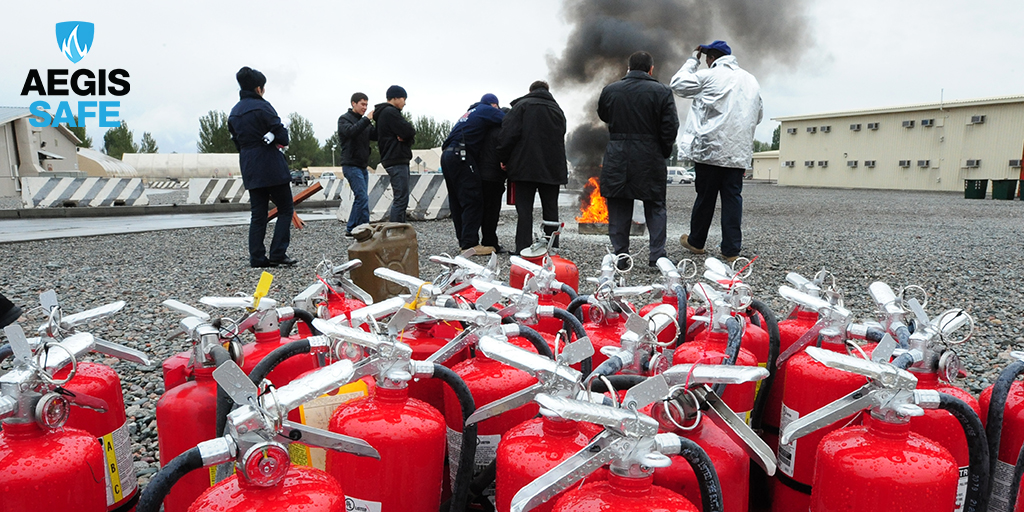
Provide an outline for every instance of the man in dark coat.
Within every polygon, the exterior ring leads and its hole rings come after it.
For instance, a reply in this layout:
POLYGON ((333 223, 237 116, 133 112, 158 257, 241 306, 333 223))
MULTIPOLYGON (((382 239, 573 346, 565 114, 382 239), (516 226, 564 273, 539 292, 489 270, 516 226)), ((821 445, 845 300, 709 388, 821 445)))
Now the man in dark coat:
POLYGON ((416 132, 412 124, 403 117, 401 111, 406 104, 407 94, 404 88, 393 84, 387 91, 386 96, 387 102, 379 104, 374 107, 378 140, 378 147, 381 157, 381 162, 389 176, 393 194, 393 200, 388 218, 392 222, 405 222, 409 198, 409 183, 410 169, 409 164, 412 158, 412 148, 416 132))
MULTIPOLYGON (((492 248, 499 254, 504 254, 505 250, 499 243, 496 231, 500 216, 505 188, 506 174, 496 153, 502 125, 498 124, 489 128, 485 134, 481 146, 477 164, 481 180, 483 201, 481 227, 481 244, 492 248)), ((509 112, 509 108, 505 107, 501 109, 504 115, 509 112)))
POLYGON ((369 222, 369 212, 367 188, 368 180, 368 167, 370 152, 369 140, 377 140, 377 131, 371 122, 375 111, 366 112, 369 99, 364 93, 358 92, 351 96, 351 108, 338 119, 338 137, 341 148, 341 164, 343 173, 353 192, 354 199, 348 218, 345 235, 351 237, 354 227, 369 222))
POLYGON ((280 149, 289 144, 288 133, 273 107, 264 98, 266 78, 261 72, 244 66, 235 74, 240 87, 240 101, 233 107, 228 120, 228 127, 239 154, 240 167, 244 187, 249 191, 251 208, 249 239, 250 266, 256 268, 295 265, 298 261, 286 255, 290 240, 290 228, 293 215, 293 203, 290 185, 291 179, 287 163, 280 149), (268 258, 264 241, 268 219, 269 201, 273 201, 279 211, 268 258))
POLYGON ((648 52, 636 52, 628 58, 629 71, 621 80, 605 87, 598 101, 598 116, 608 124, 610 134, 600 178, 601 195, 606 197, 609 215, 609 236, 615 254, 629 254, 629 234, 635 200, 642 200, 650 239, 649 265, 653 267, 660 257, 666 256, 665 246, 667 217, 666 204, 667 169, 665 159, 669 157, 680 125, 671 89, 653 78, 653 58, 648 52))
MULTIPOLYGON (((558 197, 560 186, 567 183, 567 164, 565 154, 566 119, 563 112, 550 93, 547 82, 537 81, 531 84, 529 94, 513 101, 511 110, 503 121, 497 150, 499 158, 504 165, 513 188, 518 220, 516 235, 516 254, 532 245, 533 209, 535 195, 539 194, 541 199, 542 217, 545 221, 558 222, 558 197)), ((549 235, 557 228, 545 226, 545 232, 549 235)))
POLYGON ((479 244, 479 233, 483 217, 482 181, 479 166, 481 151, 485 136, 491 127, 500 127, 505 114, 498 107, 498 98, 492 94, 485 94, 478 103, 471 105, 469 109, 453 126, 442 146, 441 166, 449 196, 449 204, 457 237, 462 251, 473 251, 471 255, 488 255, 494 252, 494 247, 479 244))

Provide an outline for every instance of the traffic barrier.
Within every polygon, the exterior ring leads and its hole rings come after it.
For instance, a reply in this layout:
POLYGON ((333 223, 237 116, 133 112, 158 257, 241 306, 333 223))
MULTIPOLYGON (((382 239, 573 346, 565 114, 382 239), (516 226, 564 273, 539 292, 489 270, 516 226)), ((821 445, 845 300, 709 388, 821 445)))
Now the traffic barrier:
MULTIPOLYGON (((410 196, 407 214, 409 220, 431 220, 445 218, 450 215, 447 189, 442 175, 437 173, 422 174, 412 173, 409 178, 410 196)), ((370 174, 367 188, 371 222, 379 222, 387 219, 393 196, 389 176, 385 174, 370 174)), ((352 206, 353 196, 351 188, 346 181, 340 188, 341 203, 336 216, 341 221, 346 222, 352 206)))
POLYGON ((181 189, 188 188, 189 184, 189 179, 184 180, 165 180, 151 181, 145 185, 150 189, 181 189))
POLYGON ((188 185, 189 194, 186 204, 245 203, 249 201, 248 191, 244 188, 242 179, 238 178, 190 178, 188 185))
POLYGON ((136 206, 149 204, 142 178, 105 178, 99 177, 75 178, 22 177, 21 181, 22 187, 22 202, 26 208, 41 208, 75 206, 136 206))

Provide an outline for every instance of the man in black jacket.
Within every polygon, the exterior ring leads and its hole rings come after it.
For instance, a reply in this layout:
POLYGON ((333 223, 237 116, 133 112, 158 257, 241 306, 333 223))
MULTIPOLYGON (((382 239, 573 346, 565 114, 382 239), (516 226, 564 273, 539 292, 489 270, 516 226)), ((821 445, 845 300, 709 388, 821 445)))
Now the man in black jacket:
POLYGON ((404 118, 401 112, 406 103, 407 94, 404 88, 393 84, 386 92, 387 102, 374 106, 379 151, 381 156, 381 162, 389 176, 393 194, 393 200, 388 218, 392 222, 405 222, 409 198, 409 180, 410 170, 409 163, 412 158, 412 148, 416 131, 412 124, 404 118))
POLYGON ((279 149, 289 144, 288 133, 273 107, 264 98, 266 78, 261 72, 244 66, 235 75, 240 87, 240 101, 233 107, 228 120, 228 127, 239 154, 240 168, 244 186, 249 191, 251 208, 249 239, 250 266, 255 268, 295 265, 298 261, 286 255, 290 240, 290 228, 293 215, 293 203, 290 185, 291 177, 284 155, 279 149), (271 199, 278 208, 278 216, 268 259, 264 239, 268 222, 268 207, 271 199))
POLYGON ((368 97, 364 93, 358 92, 351 96, 351 108, 338 119, 338 137, 341 148, 341 163, 343 173, 353 192, 354 199, 348 218, 345 235, 351 237, 352 230, 357 226, 369 222, 369 212, 367 191, 368 177, 368 166, 370 153, 369 140, 377 140, 377 130, 371 123, 375 111, 366 112, 368 105, 368 97))
MULTIPOLYGON (((560 186, 567 183, 567 164, 565 154, 566 119, 563 112, 550 93, 547 82, 537 81, 531 84, 529 94, 513 101, 511 110, 504 118, 497 148, 498 156, 506 169, 509 181, 513 183, 514 197, 518 218, 516 237, 516 254, 532 245, 533 207, 535 195, 540 194, 543 220, 558 222, 558 197, 560 186)), ((550 235, 556 228, 545 226, 545 232, 550 235)))
POLYGON ((623 79, 605 87, 598 101, 598 113, 601 120, 607 123, 610 134, 600 178, 601 195, 606 197, 609 215, 609 237, 616 255, 629 253, 629 236, 634 200, 642 200, 650 239, 649 265, 653 267, 660 257, 666 256, 665 246, 667 217, 666 206, 666 192, 667 170, 665 159, 669 157, 678 131, 679 121, 671 89, 653 78, 653 58, 649 53, 640 51, 630 56, 628 62, 629 70, 623 79))

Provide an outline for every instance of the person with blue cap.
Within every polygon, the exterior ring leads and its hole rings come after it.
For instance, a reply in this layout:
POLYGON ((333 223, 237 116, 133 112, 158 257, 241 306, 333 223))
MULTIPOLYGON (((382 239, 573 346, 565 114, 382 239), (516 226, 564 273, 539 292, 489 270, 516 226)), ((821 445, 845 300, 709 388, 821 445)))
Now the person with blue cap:
POLYGON ((389 176, 393 194, 393 199, 388 218, 392 222, 405 222, 409 199, 410 163, 412 159, 412 147, 416 133, 414 126, 401 114, 406 103, 407 95, 405 88, 394 85, 387 89, 386 102, 375 105, 374 112, 381 163, 389 176))
POLYGON ((742 184, 745 173, 752 165, 754 131, 764 115, 759 84, 751 74, 740 68, 726 41, 717 40, 707 45, 700 45, 673 78, 669 85, 678 96, 692 100, 691 112, 687 117, 680 148, 684 156, 695 163, 695 188, 697 196, 693 206, 689 233, 680 238, 683 247, 694 254, 703 254, 708 233, 716 208, 717 197, 721 195, 722 205, 721 221, 722 227, 721 255, 730 263, 738 258, 742 247, 742 184), (700 55, 704 55, 708 68, 700 70, 700 55))
MULTIPOLYGON (((468 255, 488 255, 500 249, 496 235, 496 218, 493 229, 484 231, 487 244, 480 244, 480 233, 484 216, 483 170, 481 158, 488 133, 495 128, 499 129, 505 114, 499 109, 498 97, 489 93, 482 96, 480 101, 471 105, 467 111, 456 121, 442 146, 441 168, 449 195, 449 204, 456 235, 461 251, 468 255)), ((490 159, 490 167, 497 165, 500 173, 500 163, 495 159, 490 159)), ((493 174, 494 169, 487 169, 488 174, 493 174)), ((500 196, 497 201, 500 209, 500 196)))

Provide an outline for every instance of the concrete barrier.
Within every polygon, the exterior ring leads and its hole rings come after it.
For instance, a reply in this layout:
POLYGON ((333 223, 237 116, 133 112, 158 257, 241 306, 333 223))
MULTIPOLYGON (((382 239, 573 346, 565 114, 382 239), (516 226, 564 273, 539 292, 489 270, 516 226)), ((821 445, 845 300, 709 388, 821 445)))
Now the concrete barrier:
POLYGON ((54 178, 22 177, 21 181, 22 187, 22 202, 25 208, 44 208, 74 206, 78 207, 99 206, 130 206, 149 205, 143 180, 139 178, 108 178, 98 177, 76 178, 54 178))
MULTIPOLYGON (((419 174, 410 174, 410 196, 407 217, 411 220, 432 220, 450 216, 448 200, 448 192, 442 175, 437 173, 419 174)), ((370 174, 368 186, 368 198, 371 222, 379 222, 387 219, 393 196, 389 176, 385 174, 370 174)), ((341 202, 337 214, 339 220, 346 223, 352 206, 353 195, 347 180, 341 188, 340 195, 341 202)))
POLYGON ((186 204, 245 203, 249 202, 249 193, 244 189, 242 178, 190 178, 188 184, 189 195, 186 204))

